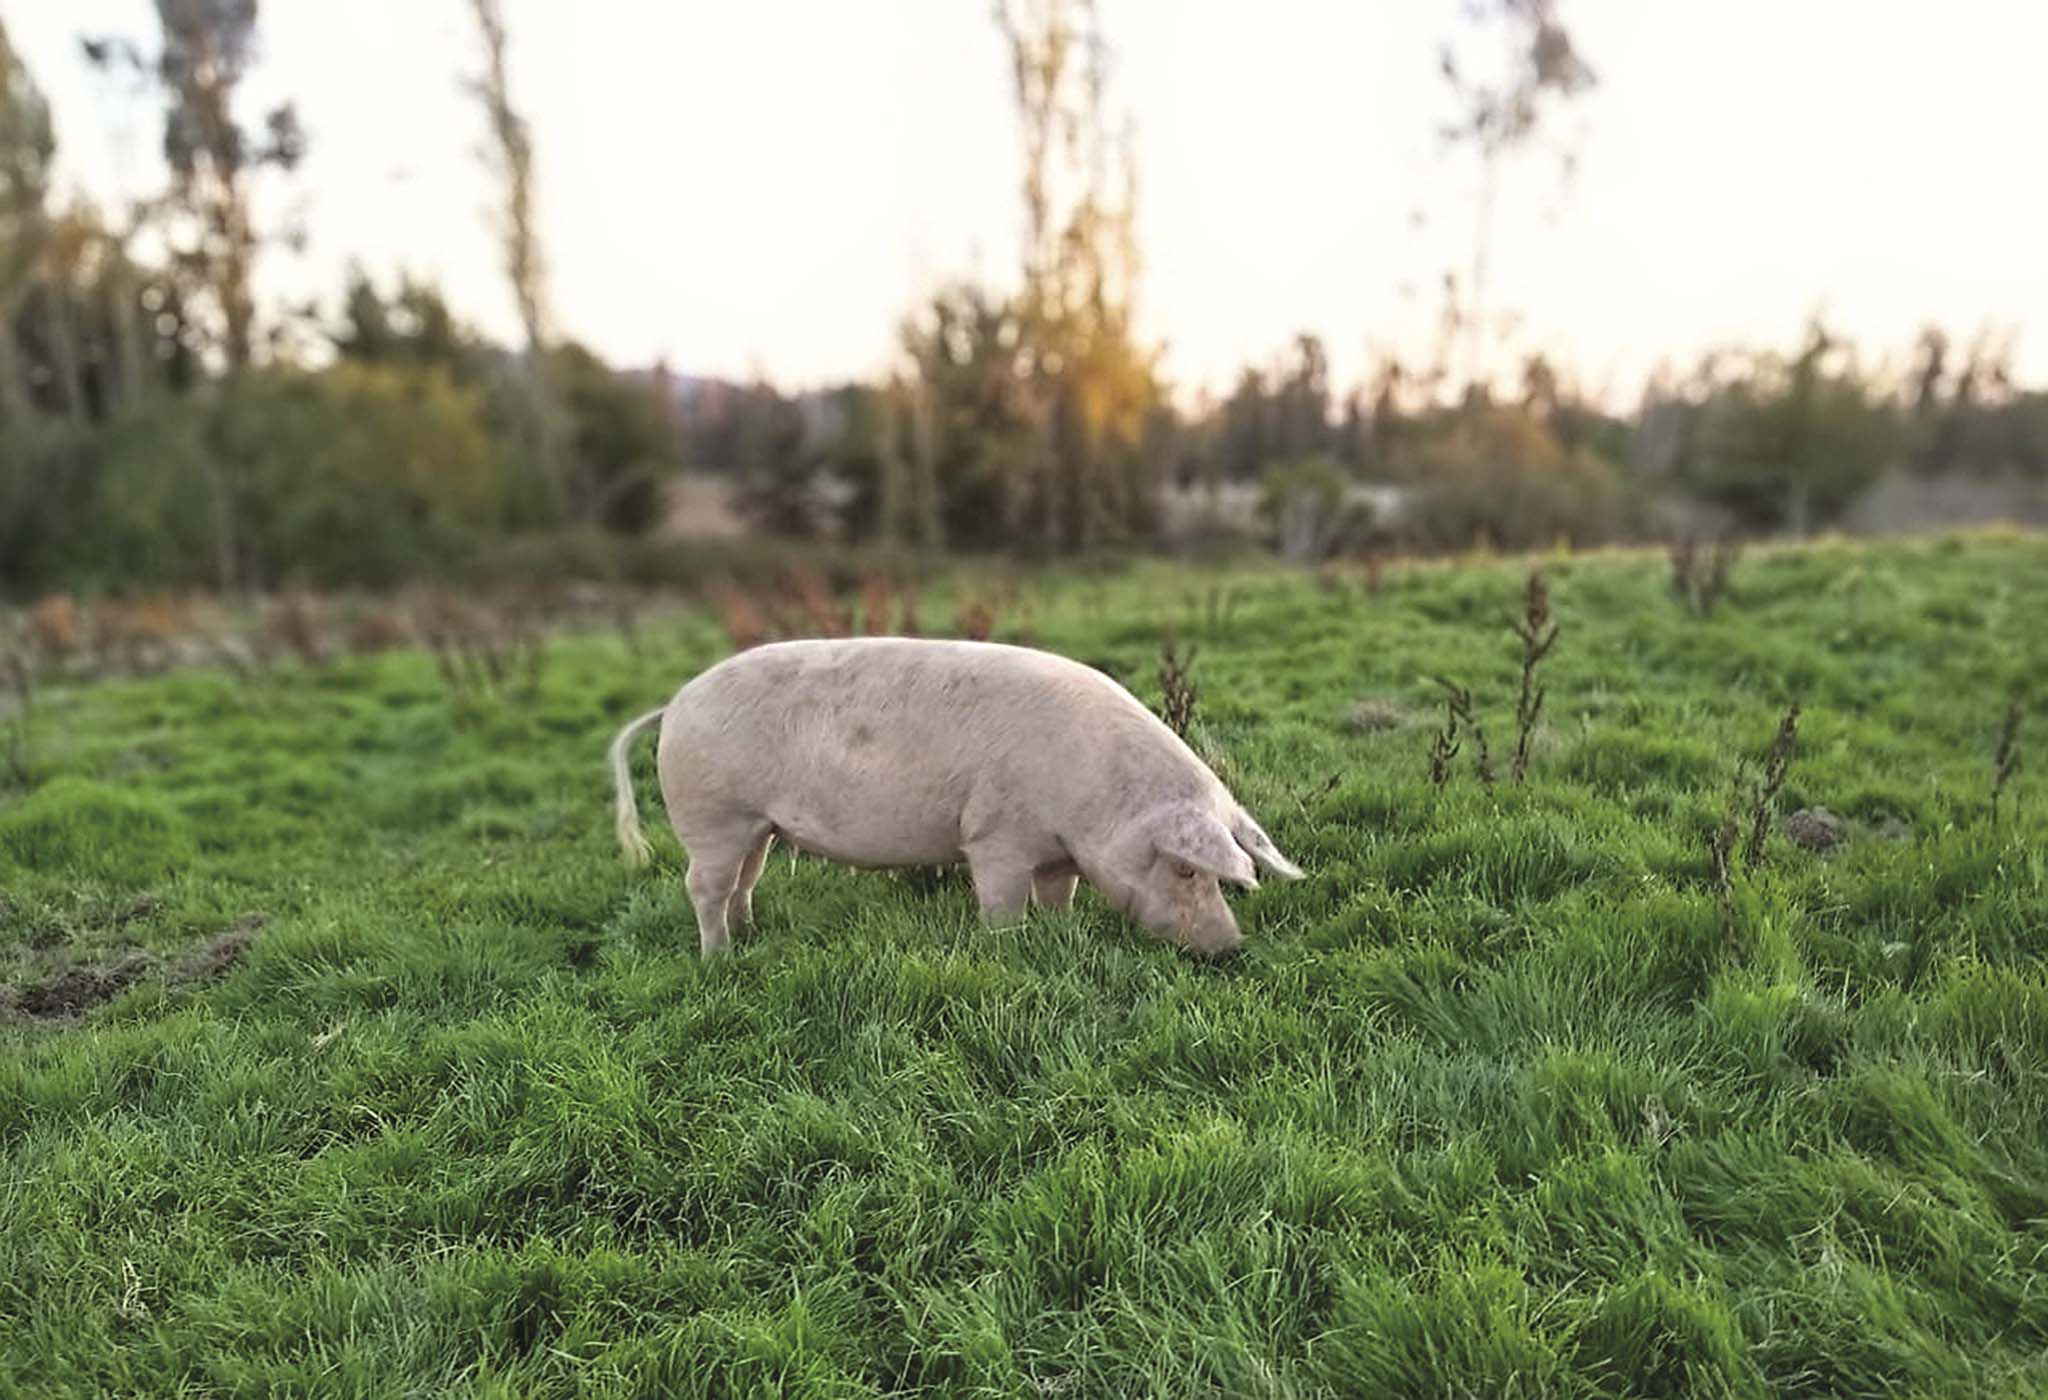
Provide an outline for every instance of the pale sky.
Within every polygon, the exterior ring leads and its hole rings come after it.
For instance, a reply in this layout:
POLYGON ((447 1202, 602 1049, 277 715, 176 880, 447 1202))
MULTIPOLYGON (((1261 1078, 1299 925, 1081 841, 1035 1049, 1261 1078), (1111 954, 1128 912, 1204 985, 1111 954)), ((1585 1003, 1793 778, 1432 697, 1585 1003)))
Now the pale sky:
MULTIPOLYGON (((1815 307, 1868 347, 1899 357, 1929 319, 1966 334, 1987 322, 2017 331, 2023 372, 2048 379, 2048 191, 2039 141, 2048 128, 2048 6, 2029 0, 1564 0, 1564 12, 1602 83, 1578 111, 1580 175, 1563 189, 1540 158, 1502 196, 1491 300, 1590 386, 1629 396, 1653 363, 1729 343, 1790 343, 1815 307)), ((983 0, 506 0, 517 94, 534 124, 556 322, 615 362, 810 384, 873 373, 891 362, 899 320, 923 293, 954 275, 1007 278, 1017 259, 1019 153, 1005 57, 983 0)), ((1438 156, 1436 42, 1456 29, 1457 0, 1100 0, 1117 57, 1118 97, 1136 116, 1141 167, 1142 323, 1180 389, 1224 388, 1242 363, 1273 359, 1301 329, 1323 337, 1340 382, 1364 372, 1370 348, 1423 343, 1440 273, 1470 256, 1469 181, 1438 156)), ((459 314, 504 337, 515 322, 489 230, 492 190, 477 159, 482 119, 458 84, 477 62, 465 0, 263 0, 264 64, 249 85, 249 112, 289 95, 310 131, 310 155, 287 196, 305 208, 312 246, 269 264, 270 292, 335 297, 350 257, 383 274, 405 266, 441 281, 459 314)), ((78 57, 75 35, 110 31, 153 40, 150 0, 0 0, 0 16, 55 107, 68 185, 103 198, 156 180, 159 118, 111 98, 78 57)))

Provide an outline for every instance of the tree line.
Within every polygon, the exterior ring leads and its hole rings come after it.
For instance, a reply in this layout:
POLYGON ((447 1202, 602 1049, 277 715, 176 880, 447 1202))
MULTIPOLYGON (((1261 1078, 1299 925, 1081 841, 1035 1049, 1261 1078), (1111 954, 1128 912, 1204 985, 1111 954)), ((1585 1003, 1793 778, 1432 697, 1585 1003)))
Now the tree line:
POLYGON ((1011 279, 947 286, 903 319, 892 373, 805 395, 757 382, 681 401, 659 377, 618 371, 557 328, 534 208, 534 141, 508 75, 509 34, 497 0, 466 0, 476 47, 471 80, 500 197, 493 230, 522 331, 518 345, 496 345, 460 321, 430 282, 350 271, 331 308, 259 305, 257 270, 303 231, 258 219, 258 190, 294 178, 308 139, 289 103, 251 118, 238 94, 258 55, 258 0, 155 0, 155 35, 85 37, 83 58, 160 120, 163 186, 120 210, 60 196, 51 177, 59 140, 47 102, 0 27, 0 589, 198 587, 240 592, 300 584, 395 584, 514 539, 576 530, 642 534, 661 520, 666 483, 682 468, 724 476, 751 525, 768 534, 934 549, 1049 554, 1155 545, 1173 525, 1166 502, 1251 495, 1264 536, 1300 556, 1394 544, 1417 549, 1595 543, 1671 531, 1677 502, 1687 528, 1800 531, 1829 525, 1885 474, 2048 483, 2048 395, 2014 383, 2010 340, 1929 331, 1899 364, 1877 364, 1816 321, 1791 348, 1721 353, 1655 379, 1633 411, 1616 412, 1537 351, 1502 372, 1509 339, 1487 283, 1495 189, 1510 162, 1558 154, 1554 118, 1598 81, 1551 0, 1484 0, 1443 52, 1445 160, 1468 164, 1480 187, 1467 254, 1443 272, 1440 335, 1420 358, 1382 357, 1361 385, 1334 385, 1324 345, 1306 334, 1210 400, 1177 401, 1138 325, 1137 168, 1131 118, 1116 104, 1113 55, 1093 0, 994 0, 1016 120, 1023 254, 1011 279))

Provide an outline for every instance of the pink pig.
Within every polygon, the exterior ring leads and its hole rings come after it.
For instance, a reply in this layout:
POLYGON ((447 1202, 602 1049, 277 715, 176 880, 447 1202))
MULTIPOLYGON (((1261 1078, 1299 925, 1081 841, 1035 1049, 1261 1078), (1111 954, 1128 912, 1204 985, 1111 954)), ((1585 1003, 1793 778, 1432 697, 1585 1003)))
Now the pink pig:
POLYGON ((668 704, 626 724, 610 746, 619 844, 635 865, 649 858, 627 769, 630 743, 659 720, 658 770, 671 823, 689 858, 687 882, 706 956, 727 948, 729 927, 750 923, 752 893, 774 839, 837 861, 870 868, 967 863, 985 919, 1021 918, 1030 901, 1063 909, 1083 876, 1120 909, 1157 933, 1210 956, 1235 948, 1243 941, 1218 882, 1256 887, 1255 863, 1288 879, 1302 876, 1211 770, 1130 692, 1094 668, 1040 650, 968 641, 865 638, 783 642, 741 652, 688 681, 668 704))

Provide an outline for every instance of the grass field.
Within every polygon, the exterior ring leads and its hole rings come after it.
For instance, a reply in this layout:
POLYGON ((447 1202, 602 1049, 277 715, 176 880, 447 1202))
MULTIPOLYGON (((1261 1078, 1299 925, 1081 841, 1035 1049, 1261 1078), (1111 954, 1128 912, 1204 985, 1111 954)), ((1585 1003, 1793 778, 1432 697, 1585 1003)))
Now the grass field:
MULTIPOLYGON (((2048 698, 2048 542, 1991 536, 1750 556, 1710 619, 1683 612, 1655 555, 1545 560, 1561 632, 1528 782, 1478 785, 1469 742, 1441 791, 1427 777, 1439 672, 1472 688, 1502 773, 1512 744, 1522 563, 1397 569, 1377 597, 1281 573, 1213 578, 1161 568, 1030 586, 1032 638, 1120 673, 1149 702, 1161 621, 1198 646, 1199 746, 1310 876, 1233 899, 1252 951, 1220 967, 1195 963, 1085 897, 1073 912, 984 931, 963 879, 849 871, 777 853, 735 956, 703 966, 644 747, 637 763, 658 864, 629 872, 613 846, 602 750, 611 732, 724 649, 708 619, 663 623, 636 658, 610 635, 559 642, 537 697, 456 709, 424 656, 402 653, 248 682, 200 671, 43 697, 32 790, 0 792, 0 1236, 0 1393, 1321 1395, 1326 1394, 2048 1394, 2048 799, 2024 768, 1989 819, 1991 758, 2014 683, 2048 698), (1779 812, 1823 805, 1849 821, 1848 844, 1821 856, 1777 833, 1722 898, 1709 853, 1739 760, 1759 761, 1792 698, 1805 706, 1779 812), (72 992, 86 999, 119 990, 75 1019, 36 1014, 72 992)), ((2035 714, 2021 742, 2048 748, 2048 716, 2035 714)))

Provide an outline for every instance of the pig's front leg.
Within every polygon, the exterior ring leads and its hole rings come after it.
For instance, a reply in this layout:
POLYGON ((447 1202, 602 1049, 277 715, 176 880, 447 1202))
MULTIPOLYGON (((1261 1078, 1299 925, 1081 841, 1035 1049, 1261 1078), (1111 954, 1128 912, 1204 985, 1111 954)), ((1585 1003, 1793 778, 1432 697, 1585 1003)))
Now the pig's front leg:
POLYGON ((995 923, 1008 923, 1020 920, 1025 914, 1032 889, 1035 863, 1029 854, 1008 843, 990 842, 971 847, 965 852, 984 921, 995 923))
POLYGON ((1033 872, 1032 883, 1033 900, 1041 907, 1058 910, 1070 907, 1077 887, 1079 876, 1079 868, 1069 861, 1061 861, 1051 865, 1040 866, 1033 872))

